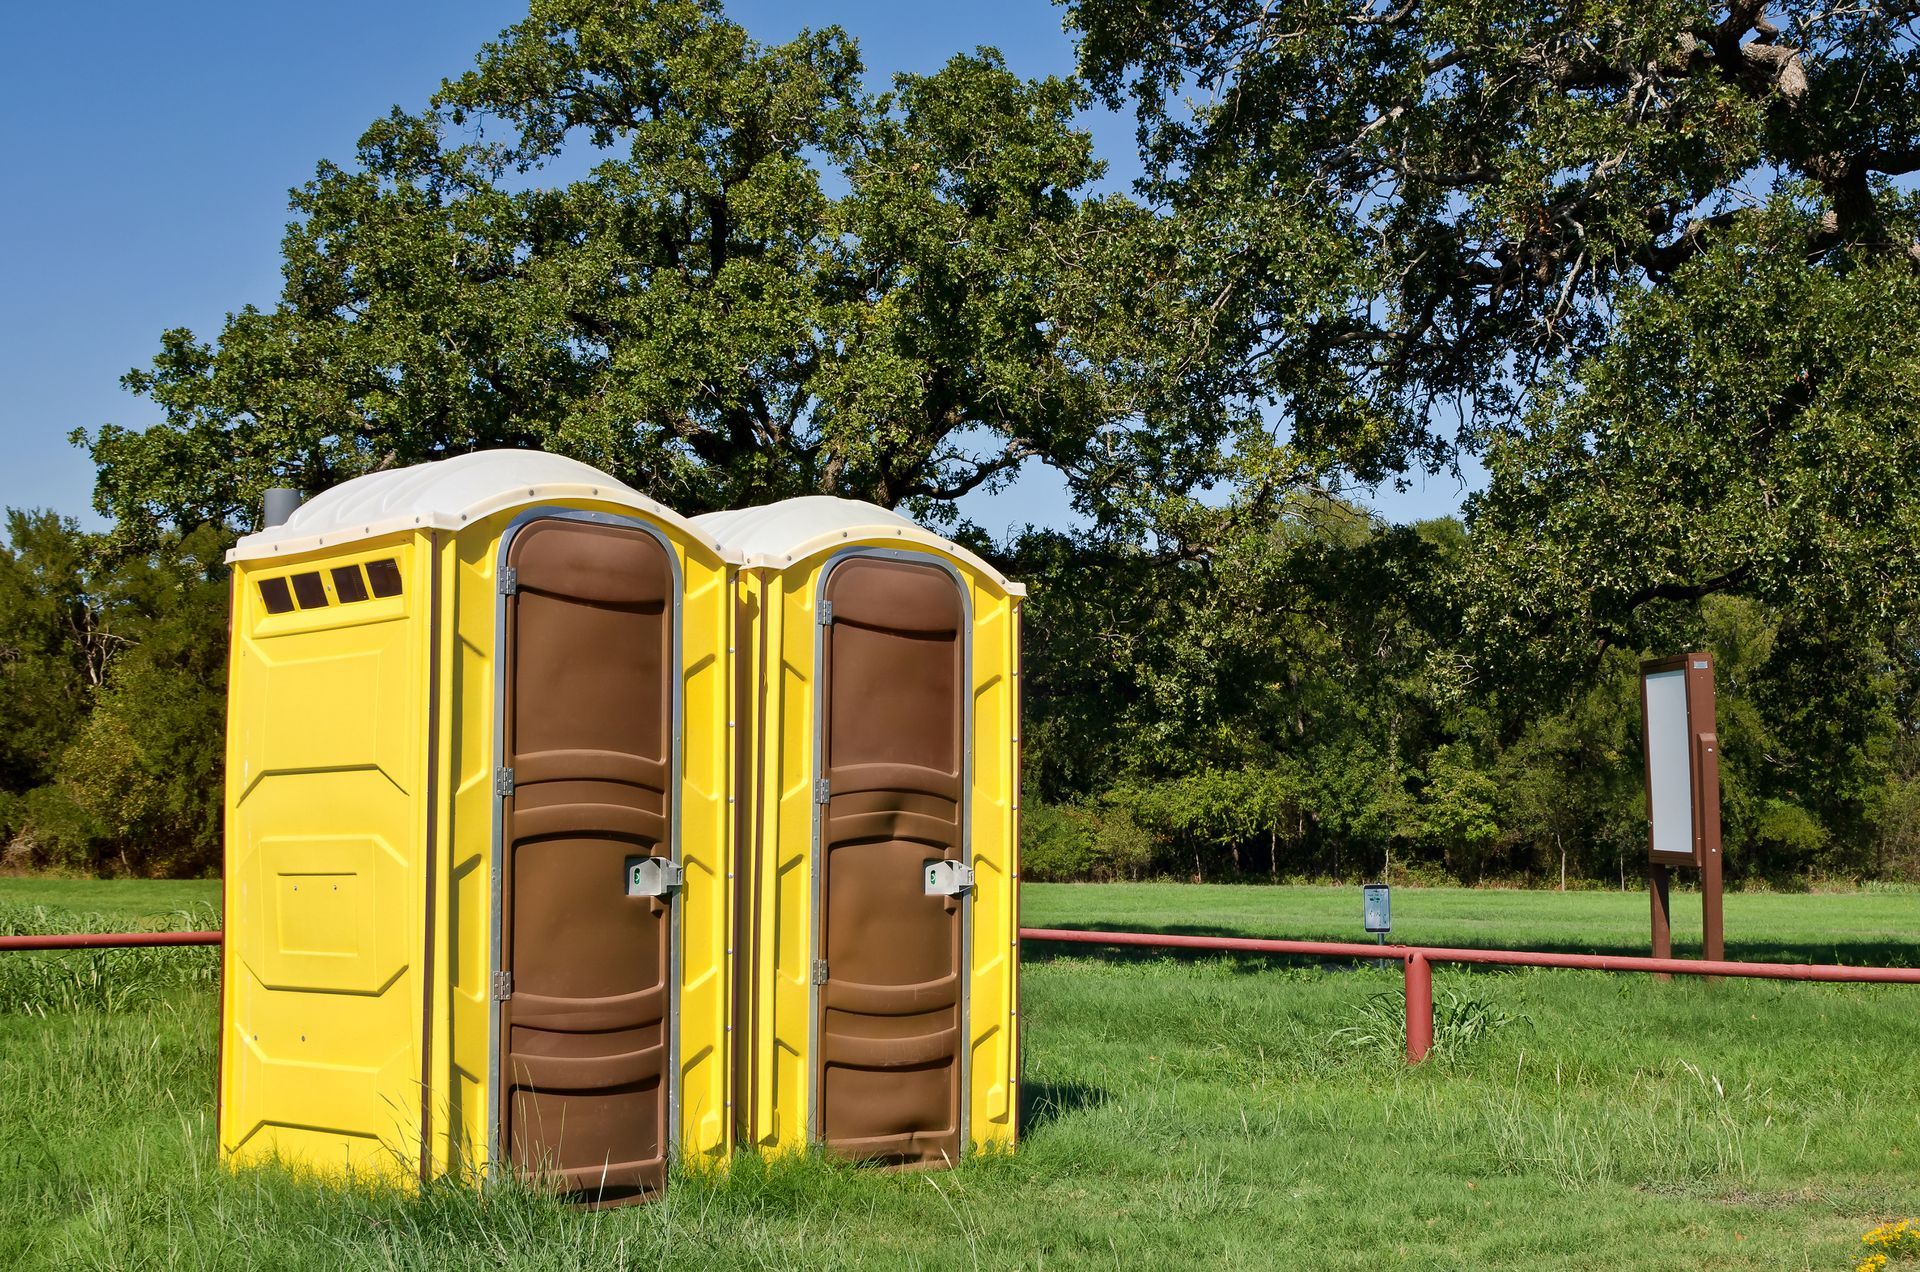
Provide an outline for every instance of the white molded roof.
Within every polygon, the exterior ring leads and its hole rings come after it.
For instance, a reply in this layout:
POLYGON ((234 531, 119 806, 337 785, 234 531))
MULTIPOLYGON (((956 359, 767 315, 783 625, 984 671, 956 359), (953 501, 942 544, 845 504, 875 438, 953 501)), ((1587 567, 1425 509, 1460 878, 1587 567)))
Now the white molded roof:
POLYGON ((692 521, 716 540, 726 557, 747 567, 781 567, 852 540, 891 539, 906 545, 931 546, 960 560, 1016 597, 1025 595, 1025 587, 1007 580, 999 571, 971 551, 890 510, 868 502, 825 496, 803 496, 764 506, 700 515, 692 521))
POLYGON ((228 561, 290 555, 405 530, 420 529, 456 530, 502 509, 551 501, 594 499, 627 506, 681 526, 717 552, 717 546, 689 520, 586 463, 536 450, 494 449, 361 476, 324 491, 299 507, 284 524, 242 537, 228 555, 228 561))

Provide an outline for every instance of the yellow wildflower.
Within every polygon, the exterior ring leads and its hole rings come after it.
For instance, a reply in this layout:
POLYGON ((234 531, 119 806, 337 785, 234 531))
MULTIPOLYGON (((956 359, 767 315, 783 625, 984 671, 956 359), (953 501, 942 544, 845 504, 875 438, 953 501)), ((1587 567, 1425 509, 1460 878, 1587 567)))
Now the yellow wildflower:
POLYGON ((1883 1223, 1868 1231, 1862 1238, 1863 1244, 1876 1252, 1867 1256, 1856 1268, 1856 1272, 1882 1272, 1891 1258, 1897 1257, 1903 1261, 1920 1257, 1920 1225, 1910 1218, 1883 1223))

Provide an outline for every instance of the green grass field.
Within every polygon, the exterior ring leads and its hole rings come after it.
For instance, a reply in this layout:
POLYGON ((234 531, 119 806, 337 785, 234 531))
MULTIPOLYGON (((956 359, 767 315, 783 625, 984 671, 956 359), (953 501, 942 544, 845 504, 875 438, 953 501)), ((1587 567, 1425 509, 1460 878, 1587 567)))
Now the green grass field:
MULTIPOLYGON (((767 1167, 742 1158, 723 1180, 681 1175, 664 1203, 599 1214, 575 1212, 523 1191, 437 1187, 423 1195, 320 1187, 264 1171, 231 1176, 215 1165, 210 1095, 215 1011, 209 950, 0 959, 0 1266, 420 1268, 508 1265, 567 1269, 632 1265, 798 1267, 1852 1268, 1873 1223, 1920 1210, 1920 988, 1674 981, 1568 972, 1439 972, 1440 1050, 1414 1071, 1399 1061, 1399 972, 1218 958, 1174 959, 1033 947, 1024 968, 1027 1109, 1021 1149, 943 1173, 891 1174, 805 1159, 767 1167)), ((1022 898, 1028 924, 1352 938, 1358 925, 1357 889, 1031 886, 1022 898)), ((1644 949, 1644 896, 1398 889, 1395 937, 1418 942, 1633 951, 1644 949)), ((1729 896, 1732 956, 1909 963, 1920 946, 1920 893, 1729 896)), ((215 887, 0 879, 0 925, 183 926, 213 900, 215 887)), ((1674 901, 1697 929, 1697 897, 1674 901)))

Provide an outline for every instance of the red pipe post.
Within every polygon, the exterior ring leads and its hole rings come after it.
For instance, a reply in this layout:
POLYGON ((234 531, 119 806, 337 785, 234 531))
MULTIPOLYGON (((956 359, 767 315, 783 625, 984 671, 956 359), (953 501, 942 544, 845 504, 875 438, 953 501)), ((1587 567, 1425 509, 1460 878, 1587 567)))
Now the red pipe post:
POLYGON ((1407 957, 1404 964, 1406 1035, 1406 1051, 1408 1064, 1417 1064, 1426 1059, 1433 1045, 1434 1021, 1431 965, 1423 954, 1416 952, 1407 957))

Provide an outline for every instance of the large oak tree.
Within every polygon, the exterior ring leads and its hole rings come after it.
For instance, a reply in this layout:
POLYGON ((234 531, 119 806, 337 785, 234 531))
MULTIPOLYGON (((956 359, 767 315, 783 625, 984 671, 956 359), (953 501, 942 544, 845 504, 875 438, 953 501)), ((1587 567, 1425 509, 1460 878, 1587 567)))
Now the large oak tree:
POLYGON ((1095 444, 1098 430, 1127 414, 1073 335, 1082 257, 1130 215, 1128 203, 1084 194, 1101 170, 1073 116, 1085 93, 1065 80, 1022 81, 989 49, 870 94, 853 41, 834 27, 772 46, 755 43, 710 0, 535 0, 529 17, 483 49, 473 70, 443 83, 424 112, 395 111, 365 132, 351 166, 326 164, 294 195, 279 303, 235 312, 213 342, 170 330, 155 360, 125 380, 164 412, 156 428, 105 427, 84 438, 99 468, 98 506, 130 526, 222 520, 245 526, 263 486, 319 488, 366 471, 488 446, 537 445, 591 461, 689 512, 811 491, 850 495, 942 516, 958 496, 1005 481, 1029 458, 1054 464, 1088 490, 1110 479, 1112 446, 1095 444))
POLYGON ((1658 0, 1068 0, 1085 74, 1111 105, 1134 104, 1148 170, 1143 189, 1160 214, 1154 265, 1203 316, 1177 378, 1161 363, 1159 390, 1273 429, 1294 459, 1373 482, 1455 463, 1462 449, 1486 455, 1494 485, 1473 511, 1482 629, 1504 653, 1556 658, 1653 636, 1644 616, 1721 590, 1889 621, 1913 594, 1920 546, 1920 299, 1913 172, 1920 171, 1920 7, 1915 4, 1658 0))

